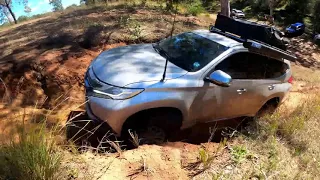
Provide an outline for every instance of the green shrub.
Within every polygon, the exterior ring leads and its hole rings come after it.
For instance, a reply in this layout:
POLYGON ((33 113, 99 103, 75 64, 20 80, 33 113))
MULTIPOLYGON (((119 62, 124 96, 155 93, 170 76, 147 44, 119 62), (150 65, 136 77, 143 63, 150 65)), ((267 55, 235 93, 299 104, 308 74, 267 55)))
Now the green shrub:
POLYGON ((131 19, 130 15, 124 14, 125 15, 121 15, 118 19, 117 22, 120 27, 127 27, 132 19, 131 19))
POLYGON ((47 135, 46 137, 45 127, 41 125, 41 128, 34 129, 26 133, 25 127, 20 127, 18 130, 18 139, 12 139, 11 143, 6 144, 0 147, 0 179, 7 179, 18 180, 22 179, 27 180, 50 180, 59 179, 58 175, 58 171, 60 167, 60 154, 56 151, 55 147, 55 143, 47 135))
POLYGON ((69 6, 64 10, 72 10, 70 11, 75 10, 80 7, 75 4, 73 4, 69 6))
POLYGON ((141 25, 142 24, 138 21, 134 19, 132 19, 128 25, 128 29, 132 37, 132 39, 136 40, 137 39, 141 38, 142 34, 142 30, 143 32, 141 25))
POLYGON ((18 19, 19 22, 22 22, 28 20, 30 18, 27 16, 20 16, 18 19))
POLYGON ((205 9, 202 4, 201 1, 197 0, 196 0, 192 2, 188 5, 187 6, 186 8, 187 14, 191 14, 191 15, 195 16, 201 13, 205 12, 205 9))
POLYGON ((231 149, 232 160, 237 163, 239 163, 245 159, 247 158, 248 154, 248 149, 247 151, 246 147, 240 146, 233 146, 231 149))

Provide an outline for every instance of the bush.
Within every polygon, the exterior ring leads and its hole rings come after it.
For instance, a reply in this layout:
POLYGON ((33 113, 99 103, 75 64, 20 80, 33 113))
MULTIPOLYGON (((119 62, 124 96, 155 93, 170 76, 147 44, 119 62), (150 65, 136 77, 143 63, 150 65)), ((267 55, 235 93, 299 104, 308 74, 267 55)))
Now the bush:
POLYGON ((30 18, 27 16, 20 16, 18 19, 19 22, 22 22, 28 20, 30 18))
POLYGON ((181 4, 183 8, 185 8, 187 16, 188 15, 192 14, 191 15, 195 16, 201 13, 206 12, 205 8, 203 6, 201 1, 199 0, 188 0, 190 1, 186 1, 181 4))
POLYGON ((80 6, 75 5, 77 4, 73 4, 69 6, 64 10, 74 10, 78 8, 80 6))
POLYGON ((187 6, 187 10, 186 8, 187 14, 191 14, 191 15, 195 16, 201 13, 205 12, 205 8, 202 5, 201 1, 197 0, 196 0, 192 2, 188 5, 187 6))
POLYGON ((28 180, 50 180, 59 179, 58 171, 60 167, 60 154, 56 151, 55 147, 55 143, 47 135, 46 137, 45 127, 41 125, 41 128, 34 129, 30 132, 26 132, 25 127, 18 128, 18 140, 12 139, 11 143, 5 145, 0 147, 0 179, 10 179, 17 180, 21 179, 28 180))
POLYGON ((132 19, 129 24, 128 27, 129 25, 128 29, 132 37, 132 39, 137 39, 141 38, 142 32, 142 30, 140 22, 139 22, 136 20, 132 19))

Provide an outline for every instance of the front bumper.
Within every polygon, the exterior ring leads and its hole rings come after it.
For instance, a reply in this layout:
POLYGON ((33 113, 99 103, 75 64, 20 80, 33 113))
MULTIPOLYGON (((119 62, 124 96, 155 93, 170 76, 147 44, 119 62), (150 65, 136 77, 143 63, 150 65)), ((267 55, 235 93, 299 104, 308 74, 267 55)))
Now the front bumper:
POLYGON ((126 117, 123 117, 122 109, 117 106, 118 104, 122 102, 121 100, 117 100, 107 99, 90 96, 87 99, 86 110, 89 117, 91 119, 95 121, 99 121, 106 122, 111 128, 116 135, 120 135, 121 133, 123 119, 126 117))
POLYGON ((121 122, 118 118, 120 117, 117 115, 122 113, 118 111, 121 109, 116 106, 124 100, 116 100, 104 98, 101 98, 92 96, 93 89, 91 83, 97 84, 100 83, 95 77, 92 72, 89 68, 85 76, 85 80, 86 100, 87 101, 86 106, 86 110, 89 117, 91 119, 96 122, 106 122, 111 128, 115 134, 115 135, 119 135, 121 134, 121 130, 122 124, 121 124, 117 122, 121 122))

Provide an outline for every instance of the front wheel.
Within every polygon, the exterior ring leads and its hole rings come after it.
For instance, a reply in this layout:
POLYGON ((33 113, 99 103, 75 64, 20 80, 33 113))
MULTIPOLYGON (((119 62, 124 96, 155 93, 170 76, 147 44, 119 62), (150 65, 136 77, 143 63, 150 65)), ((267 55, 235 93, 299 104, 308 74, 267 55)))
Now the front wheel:
POLYGON ((157 144, 161 144, 165 142, 167 137, 167 134, 163 128, 156 126, 150 126, 145 129, 144 129, 139 132, 138 131, 139 144, 157 144))
POLYGON ((134 147, 145 144, 159 144, 165 143, 169 136, 179 130, 182 122, 181 114, 174 111, 153 110, 153 111, 144 112, 143 114, 139 114, 130 119, 128 119, 124 126, 123 130, 125 131, 123 135, 125 135, 125 139, 129 140, 134 147))

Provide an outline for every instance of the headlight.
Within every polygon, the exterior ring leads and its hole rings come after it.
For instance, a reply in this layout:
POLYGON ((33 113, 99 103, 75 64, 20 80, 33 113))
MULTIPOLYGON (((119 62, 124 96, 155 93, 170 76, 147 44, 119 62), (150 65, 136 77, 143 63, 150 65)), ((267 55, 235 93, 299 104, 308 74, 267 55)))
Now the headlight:
POLYGON ((115 99, 116 100, 121 100, 130 98, 135 96, 139 94, 145 90, 143 89, 139 89, 121 88, 112 86, 108 86, 103 88, 93 89, 93 95, 98 97, 115 99))
POLYGON ((123 88, 110 85, 103 83, 98 79, 97 79, 92 70, 92 69, 89 68, 86 74, 85 79, 86 92, 87 96, 92 96, 110 99, 121 100, 130 98, 135 96, 144 91, 144 89, 140 88, 123 88))

